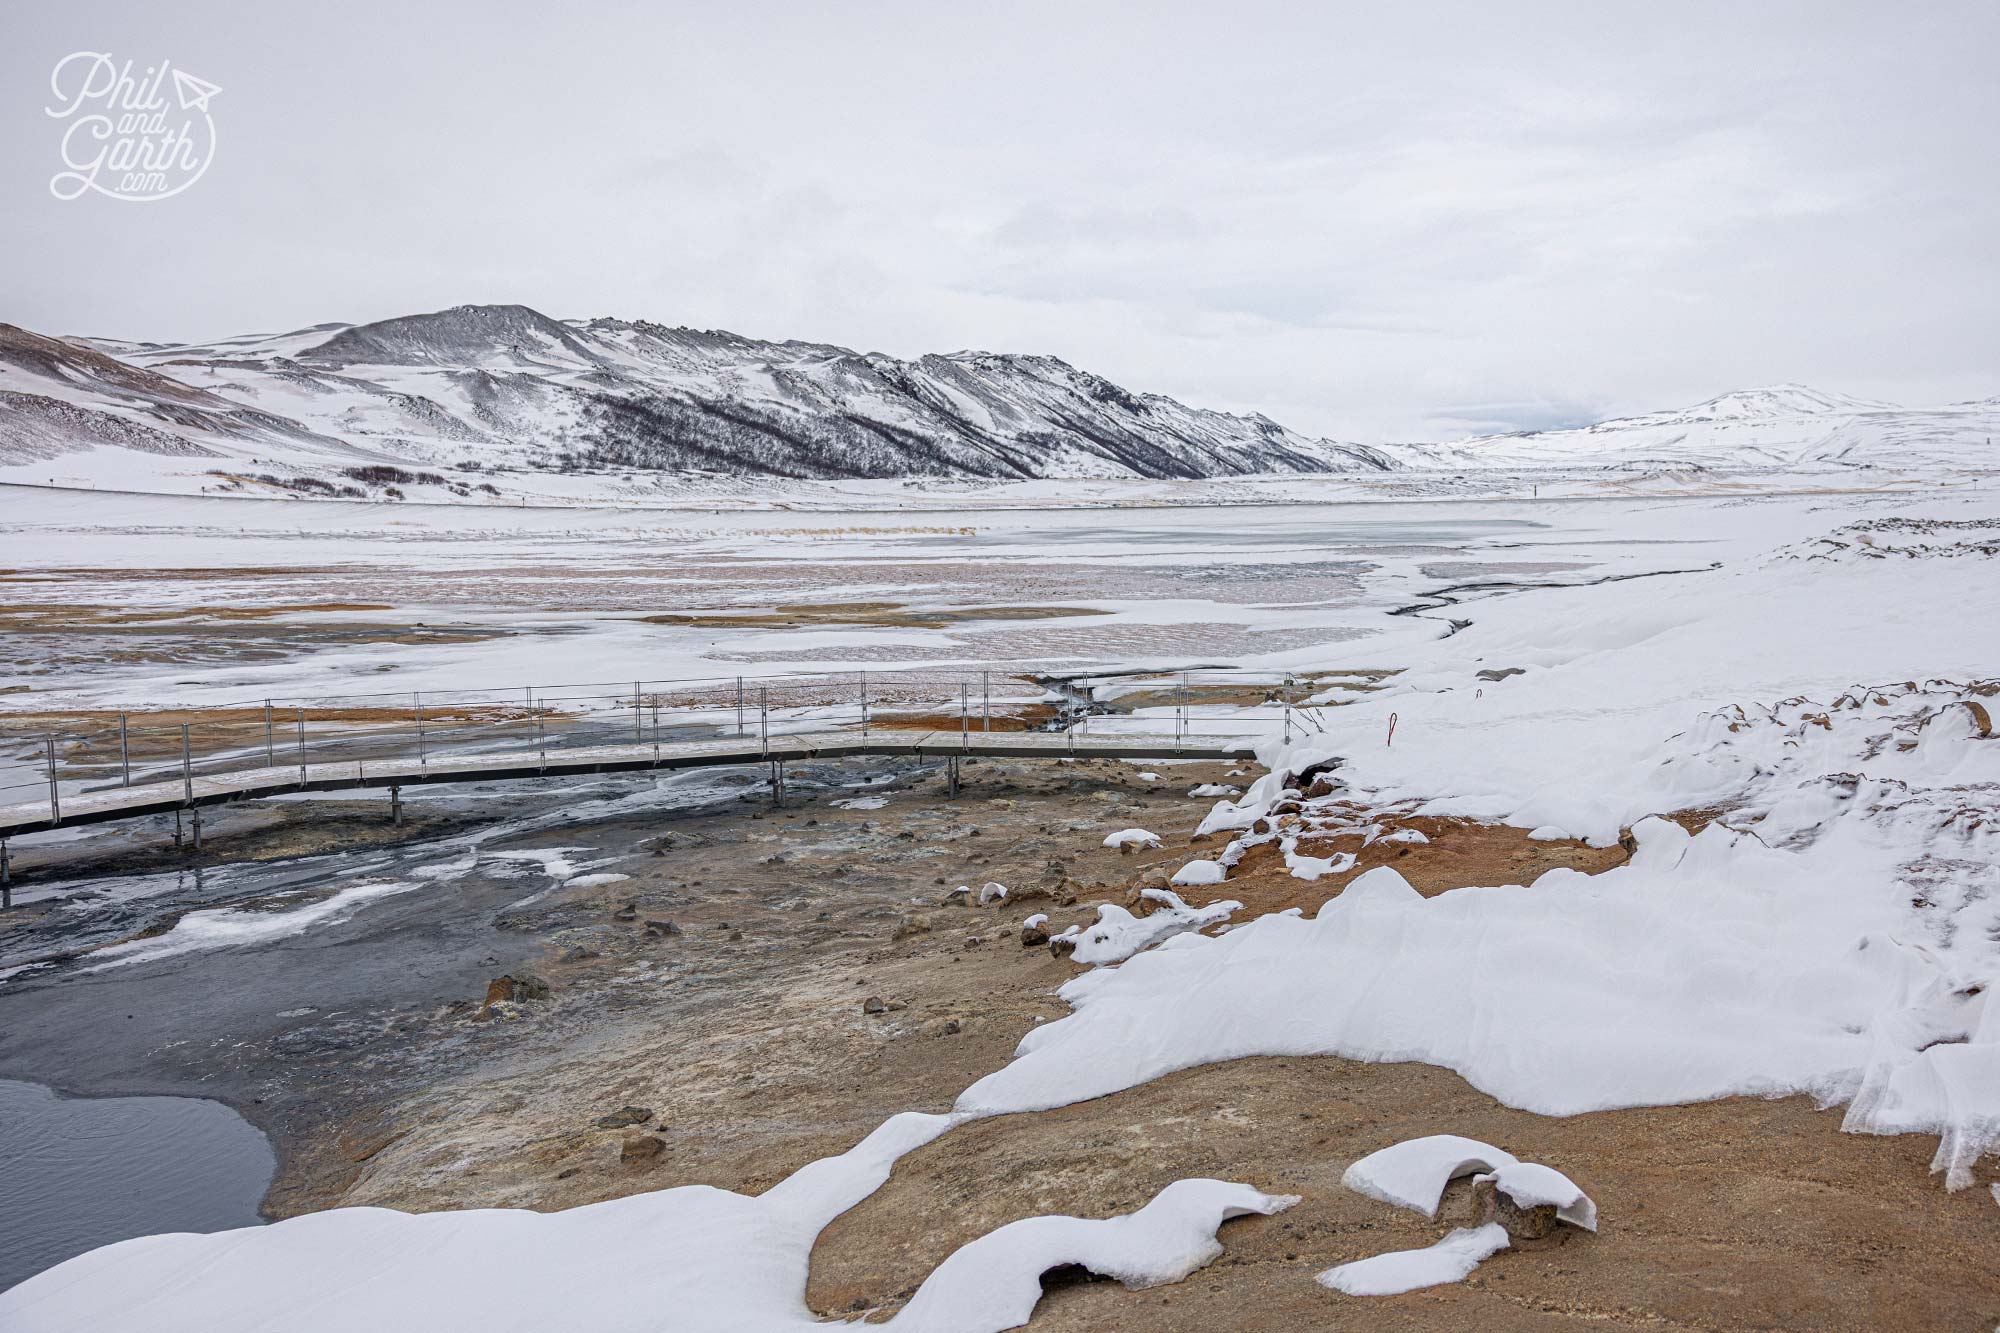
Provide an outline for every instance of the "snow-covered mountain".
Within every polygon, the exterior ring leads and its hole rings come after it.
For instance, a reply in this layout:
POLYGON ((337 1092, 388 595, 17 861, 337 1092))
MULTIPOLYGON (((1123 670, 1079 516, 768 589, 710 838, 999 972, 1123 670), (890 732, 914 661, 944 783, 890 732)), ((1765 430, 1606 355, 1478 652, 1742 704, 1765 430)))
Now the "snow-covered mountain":
POLYGON ((353 326, 335 324, 198 345, 53 338, 0 324, 0 470, 49 471, 49 461, 88 450, 100 455, 87 473, 152 472, 293 479, 282 470, 307 468, 305 490, 347 490, 347 470, 392 467, 440 474, 451 489, 468 490, 485 468, 537 472, 699 473, 796 478, 964 477, 980 478, 1093 477, 1196 478, 1260 473, 1388 470, 1393 460, 1367 447, 1307 438, 1264 418, 1192 408, 1164 396, 1134 393, 1053 357, 962 352, 907 361, 821 344, 759 341, 732 334, 609 319, 557 320, 520 305, 471 306, 353 326))
POLYGON ((1474 437, 1451 444, 1398 446, 1390 451, 1413 466, 1482 467, 1605 467, 1626 468, 1694 467, 1718 470, 1833 465, 1992 470, 2000 464, 1990 441, 2000 436, 2000 400, 1960 403, 1938 408, 1916 409, 1788 384, 1728 393, 1684 409, 1609 420, 1581 428, 1474 437))

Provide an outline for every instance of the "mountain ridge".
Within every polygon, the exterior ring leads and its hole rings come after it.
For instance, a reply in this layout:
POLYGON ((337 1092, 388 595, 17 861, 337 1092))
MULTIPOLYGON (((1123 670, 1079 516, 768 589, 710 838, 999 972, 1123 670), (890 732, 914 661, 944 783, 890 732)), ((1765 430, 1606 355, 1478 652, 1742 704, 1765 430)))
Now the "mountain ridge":
MULTIPOLYGON (((822 343, 764 341, 732 333, 613 318, 563 320, 517 305, 468 305, 358 324, 322 324, 284 334, 236 336, 205 344, 50 339, 20 331, 20 341, 40 339, 40 358, 0 359, 0 388, 64 403, 65 413, 47 412, 52 428, 78 411, 123 416, 140 426, 183 436, 190 450, 228 457, 248 446, 256 458, 304 446, 316 457, 345 447, 365 462, 386 458, 425 467, 695 472, 802 479, 1127 477, 1161 479, 1392 469, 1392 457, 1366 446, 1306 437, 1265 418, 1190 407, 1162 394, 1136 393, 1054 356, 966 351, 905 359, 822 343), (128 379, 162 377, 152 394, 111 390, 103 363, 128 367, 128 379), (212 410, 199 421, 176 414, 171 402, 198 393, 212 410), (69 367, 51 361, 49 346, 74 348, 69 367)), ((33 434, 32 406, 10 398, 10 435, 33 434)), ((39 440, 38 456, 64 447, 59 429, 39 440)))

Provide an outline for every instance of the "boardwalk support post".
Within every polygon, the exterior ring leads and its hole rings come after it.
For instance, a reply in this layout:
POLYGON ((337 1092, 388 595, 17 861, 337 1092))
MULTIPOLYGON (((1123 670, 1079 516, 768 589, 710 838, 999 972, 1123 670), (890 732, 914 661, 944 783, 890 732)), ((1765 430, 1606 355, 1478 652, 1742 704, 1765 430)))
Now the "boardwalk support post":
POLYGON ((773 805, 779 807, 783 805, 785 794, 783 761, 779 759, 771 759, 769 765, 769 782, 773 805))
POLYGON ((59 825, 61 821, 59 782, 55 743, 55 739, 52 733, 45 738, 49 788, 50 816, 51 826, 59 825))
POLYGON ((960 760, 958 756, 954 755, 947 758, 947 785, 949 798, 956 798, 959 792, 960 782, 960 760))
POLYGON ((184 797, 191 805, 193 799, 190 740, 189 736, 189 725, 184 723, 181 728, 183 777, 184 785, 184 797))
POLYGON ((192 850, 199 852, 202 845, 202 821, 199 805, 191 808, 192 850))
POLYGON ((119 734, 121 765, 121 786, 131 786, 127 717, 127 713, 121 712, 119 716, 119 734))
POLYGON ((266 735, 267 767, 275 767, 275 746, 273 709, 272 700, 266 699, 264 706, 264 715, 266 735))
POLYGON ((0 838, 0 910, 10 910, 12 906, 11 896, 11 867, 5 838, 0 838))
POLYGON ((403 821, 403 808, 400 793, 400 785, 390 784, 392 821, 395 826, 400 827, 403 821))

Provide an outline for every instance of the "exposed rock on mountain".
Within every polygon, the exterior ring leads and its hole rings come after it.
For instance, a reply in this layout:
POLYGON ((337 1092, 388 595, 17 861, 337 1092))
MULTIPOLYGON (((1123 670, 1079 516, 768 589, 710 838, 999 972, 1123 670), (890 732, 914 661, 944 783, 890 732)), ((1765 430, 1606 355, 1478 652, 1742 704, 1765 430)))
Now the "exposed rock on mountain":
POLYGON ((966 477, 971 478, 1101 477, 1194 478, 1255 473, 1384 470, 1395 464, 1379 450, 1302 437, 1267 419, 1193 408, 1159 395, 1133 393, 1056 358, 967 352, 908 361, 821 344, 758 341, 736 335, 609 319, 563 321, 514 305, 469 306, 355 326, 323 325, 289 334, 185 345, 54 339, 5 326, 0 343, 0 462, 24 463, 78 450, 122 448, 288 466, 407 464, 428 467, 717 474, 798 478, 966 477))

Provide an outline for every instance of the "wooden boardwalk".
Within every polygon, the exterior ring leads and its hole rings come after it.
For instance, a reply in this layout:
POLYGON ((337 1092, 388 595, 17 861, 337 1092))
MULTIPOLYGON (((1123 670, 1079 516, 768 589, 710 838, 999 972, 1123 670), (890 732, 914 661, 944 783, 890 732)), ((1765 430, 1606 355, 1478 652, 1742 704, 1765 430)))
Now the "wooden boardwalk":
POLYGON ((0 838, 55 828, 184 811, 286 793, 397 788, 436 783, 503 781, 658 769, 670 770, 876 755, 943 758, 1087 758, 1141 760, 1246 758, 1254 736, 1173 736, 1028 732, 849 730, 812 733, 651 742, 478 754, 439 753, 422 760, 348 761, 255 767, 62 794, 58 819, 47 800, 0 807, 0 838))

